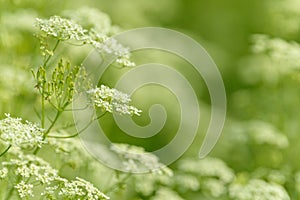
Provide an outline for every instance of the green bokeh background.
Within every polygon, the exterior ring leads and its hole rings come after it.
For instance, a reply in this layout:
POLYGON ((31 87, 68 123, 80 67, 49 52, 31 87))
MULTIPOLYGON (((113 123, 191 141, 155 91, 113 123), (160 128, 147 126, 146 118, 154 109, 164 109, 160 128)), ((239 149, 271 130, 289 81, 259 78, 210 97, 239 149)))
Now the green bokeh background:
MULTIPOLYGON (((82 7, 91 7, 96 8, 108 14, 114 24, 118 25, 124 30, 147 26, 163 27, 179 31, 198 41, 207 51, 216 63, 224 80, 228 103, 227 118, 224 131, 216 147, 210 154, 224 160, 237 173, 244 171, 251 173, 261 166, 279 170, 286 169, 290 172, 297 172, 300 168, 300 163, 297 158, 299 153, 299 125, 300 115, 298 111, 300 101, 299 94, 299 80, 297 71, 288 76, 282 76, 279 80, 271 82, 265 81, 261 76, 260 71, 256 72, 251 71, 251 66, 258 66, 263 65, 259 59, 251 53, 251 38, 253 34, 261 33, 289 40, 300 41, 300 32, 289 28, 290 16, 285 16, 287 21, 277 21, 277 13, 272 12, 273 6, 281 2, 268 0, 255 0, 251 1, 241 0, 214 0, 210 1, 198 0, 134 0, 62 1, 0 0, 0 93, 0 112, 1 116, 8 112, 26 119, 37 121, 34 111, 38 104, 37 95, 33 88, 34 84, 31 80, 30 68, 36 68, 41 61, 39 57, 39 43, 33 36, 32 17, 46 18, 52 15, 60 15, 66 10, 75 11, 82 7), (237 131, 237 123, 246 123, 255 120, 259 120, 270 123, 289 138, 290 144, 288 148, 284 150, 276 149, 271 146, 251 144, 238 139, 246 131, 237 131), (19 16, 24 17, 28 16, 28 20, 20 19, 19 16)), ((109 136, 114 142, 124 142, 141 146, 150 151, 160 148, 170 141, 176 132, 180 118, 179 106, 175 96, 165 89, 157 86, 146 86, 133 95, 133 103, 145 112, 140 118, 134 118, 137 124, 142 125, 149 123, 147 111, 154 102, 164 105, 168 113, 168 119, 165 126, 157 136, 145 140, 126 136, 115 124, 111 115, 107 115, 100 121, 109 136)), ((210 117, 210 100, 208 91, 202 79, 189 64, 173 55, 164 52, 148 51, 133 53, 133 60, 138 64, 153 62, 168 64, 176 69, 188 79, 193 87, 198 98, 201 111, 201 119, 197 137, 183 157, 197 157, 210 117)), ((119 77, 129 70, 110 67, 100 81, 113 87, 119 77)), ((291 189, 292 179, 284 185, 294 199, 299 198, 298 193, 291 189)), ((78 59, 77 54, 72 58, 72 51, 66 55, 71 58, 78 59)))

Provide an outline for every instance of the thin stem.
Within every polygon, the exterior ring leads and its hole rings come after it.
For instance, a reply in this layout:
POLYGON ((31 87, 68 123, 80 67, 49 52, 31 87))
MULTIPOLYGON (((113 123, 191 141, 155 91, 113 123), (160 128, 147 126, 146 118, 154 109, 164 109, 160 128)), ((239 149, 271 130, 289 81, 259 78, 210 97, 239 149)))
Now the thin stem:
MULTIPOLYGON (((42 111, 41 116, 41 125, 43 129, 45 126, 45 100, 44 91, 41 91, 42 96, 41 99, 42 97, 41 102, 42 109, 41 113, 42 111)), ((57 40, 57 41, 53 49, 52 50, 53 54, 54 52, 57 48, 60 42, 60 40, 57 40)), ((45 68, 47 64, 52 56, 53 55, 49 55, 47 59, 45 61, 43 65, 45 68)))
MULTIPOLYGON (((53 55, 49 55, 47 59, 45 61, 43 65, 45 68, 47 64, 52 56, 53 55)), ((60 40, 57 40, 57 41, 52 51, 53 52, 56 50, 60 42, 60 40)))
POLYGON ((84 109, 88 108, 89 105, 84 106, 86 107, 79 108, 69 109, 65 109, 65 111, 75 111, 86 110, 84 109))
MULTIPOLYGON (((43 138, 44 139, 46 138, 48 134, 51 130, 59 118, 62 113, 62 111, 57 111, 56 115, 50 126, 48 128, 44 133, 43 138)), ((40 149, 38 146, 33 153, 35 155, 37 154, 40 149)))
POLYGON ((45 132, 44 134, 44 138, 46 138, 46 137, 53 127, 59 118, 62 113, 62 111, 57 111, 56 115, 54 119, 51 124, 45 132))
MULTIPOLYGON (((8 200, 11 199, 13 193, 15 188, 14 189, 14 185, 12 185, 12 186, 6 194, 6 196, 4 200, 8 200)), ((17 178, 16 183, 19 183, 20 179, 20 178, 18 175, 17 178)))
POLYGON ((14 187, 11 187, 5 198, 5 200, 9 200, 11 197, 14 191, 14 187))
POLYGON ((49 138, 62 138, 60 139, 67 138, 71 138, 75 137, 79 135, 89 127, 93 121, 97 120, 104 116, 107 112, 104 112, 104 113, 97 117, 93 119, 81 130, 74 134, 66 136, 54 136, 48 135, 49 138))
POLYGON ((12 145, 11 144, 0 154, 0 158, 1 157, 10 149, 12 145))
POLYGON ((42 111, 41 116, 41 126, 44 130, 45 124, 45 102, 44 95, 42 92, 41 101, 41 106, 42 108, 41 113, 42 111))
POLYGON ((124 176, 125 177, 121 179, 116 183, 105 191, 103 192, 107 194, 108 194, 112 192, 121 186, 121 184, 125 183, 127 180, 128 179, 131 177, 131 174, 126 174, 128 175, 124 176))

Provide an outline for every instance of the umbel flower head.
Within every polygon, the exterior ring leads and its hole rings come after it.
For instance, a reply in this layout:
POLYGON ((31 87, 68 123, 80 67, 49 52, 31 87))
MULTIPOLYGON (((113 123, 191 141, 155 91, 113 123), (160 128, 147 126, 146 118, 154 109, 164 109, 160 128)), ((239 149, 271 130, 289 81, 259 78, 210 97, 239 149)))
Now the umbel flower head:
POLYGON ((53 16, 48 19, 43 19, 37 18, 35 26, 39 28, 41 32, 37 36, 41 42, 41 46, 40 48, 43 56, 48 55, 53 56, 53 51, 48 49, 48 45, 46 41, 46 37, 52 37, 60 41, 64 41, 71 40, 79 42, 83 45, 84 44, 90 44, 102 55, 108 54, 117 56, 116 62, 122 66, 131 67, 136 65, 130 61, 130 53, 129 49, 120 44, 114 39, 108 36, 105 32, 101 33, 97 33, 94 29, 89 30, 89 31, 85 29, 80 25, 71 20, 57 16, 53 16))
POLYGON ((41 158, 34 155, 26 155, 20 151, 16 150, 12 155, 16 154, 14 157, 5 162, 2 162, 0 171, 1 179, 9 179, 16 189, 20 198, 40 197, 44 197, 47 199, 72 199, 95 200, 105 200, 110 199, 99 190, 91 183, 83 179, 78 177, 74 180, 68 180, 60 176, 59 175, 57 170, 52 168, 50 164, 41 158), (14 177, 17 176, 20 182, 13 183, 14 179, 11 177, 14 177))
POLYGON ((173 172, 167 167, 163 164, 159 162, 159 158, 155 155, 151 153, 145 151, 144 148, 132 145, 119 143, 115 143, 111 145, 111 150, 117 154, 121 159, 122 161, 123 169, 129 172, 138 172, 140 171, 151 172, 155 174, 173 176, 173 172))
POLYGON ((277 184, 273 183, 269 183, 259 179, 253 179, 248 182, 248 183, 244 185, 239 183, 235 183, 230 186, 229 191, 229 195, 232 199, 237 200, 268 200, 290 200, 290 198, 285 189, 281 186, 277 184))
POLYGON ((98 107, 105 111, 112 113, 112 112, 116 112, 120 114, 135 115, 140 115, 141 111, 135 107, 128 104, 131 102, 130 96, 117 90, 113 88, 112 89, 104 85, 99 86, 101 87, 97 87, 86 92, 90 95, 90 97, 94 106, 98 107))
POLYGON ((6 118, 1 120, 0 121, 0 139, 6 143, 11 145, 16 146, 23 148, 28 149, 36 147, 41 147, 45 142, 43 139, 43 132, 44 130, 36 125, 28 121, 24 123, 22 123, 22 119, 20 118, 14 118, 9 115, 11 114, 5 114, 6 118))
POLYGON ((53 16, 48 20, 37 18, 36 21, 36 26, 42 31, 48 35, 58 39, 62 41, 71 39, 78 40, 84 40, 86 35, 84 34, 88 31, 84 29, 79 25, 70 20, 57 16, 53 16))

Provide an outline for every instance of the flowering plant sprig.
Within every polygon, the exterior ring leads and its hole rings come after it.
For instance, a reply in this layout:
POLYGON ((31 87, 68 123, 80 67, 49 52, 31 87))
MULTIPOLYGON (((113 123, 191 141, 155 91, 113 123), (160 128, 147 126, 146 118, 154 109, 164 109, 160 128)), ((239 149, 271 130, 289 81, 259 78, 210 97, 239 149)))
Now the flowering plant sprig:
POLYGON ((64 41, 79 42, 79 45, 83 45, 88 44, 92 45, 101 55, 110 54, 116 55, 118 58, 116 62, 124 66, 132 67, 136 65, 130 61, 130 53, 128 48, 124 47, 115 40, 104 33, 96 33, 93 28, 89 31, 85 29, 80 25, 69 19, 63 18, 59 16, 53 16, 48 19, 41 19, 37 18, 36 23, 36 27, 38 27, 40 31, 37 35, 37 37, 41 42, 40 48, 46 64, 52 56, 59 43, 64 41), (48 47, 47 39, 53 38, 57 41, 52 51, 48 47))
MULTIPOLYGON (((131 100, 129 95, 103 85, 99 88, 92 85, 84 66, 78 65, 73 66, 70 61, 65 59, 61 54, 54 57, 59 46, 62 42, 72 45, 90 45, 103 56, 108 54, 116 56, 116 62, 124 66, 134 66, 134 64, 130 59, 130 53, 128 48, 121 45, 114 39, 109 37, 110 31, 98 33, 92 28, 88 30, 70 19, 63 18, 59 16, 53 16, 48 19, 36 19, 35 25, 38 29, 36 36, 40 41, 40 47, 43 63, 35 70, 31 70, 35 81, 35 87, 40 94, 41 112, 36 111, 41 121, 40 127, 37 125, 27 121, 23 123, 21 118, 12 118, 8 113, 5 119, 0 120, 0 139, 8 146, 0 156, 6 157, 6 161, 1 162, 0 175, 0 180, 11 180, 7 188, 6 199, 10 198, 16 193, 20 198, 25 199, 40 197, 48 199, 70 199, 105 200, 110 198, 104 194, 91 183, 81 178, 77 177, 73 181, 60 176, 60 171, 63 166, 68 166, 72 165, 72 160, 65 157, 74 156, 83 160, 90 158, 85 153, 79 153, 80 149, 73 137, 79 136, 80 131, 73 135, 61 135, 57 137, 56 133, 61 134, 61 130, 53 131, 62 115, 65 112, 73 109, 66 109, 73 101, 74 95, 83 92, 91 98, 92 105, 100 108, 106 112, 115 112, 126 115, 140 115, 141 111, 130 104, 131 100), (50 147, 55 149, 56 156, 61 156, 60 164, 56 164, 61 168, 55 169, 48 162, 38 155, 41 149, 50 147), (53 111, 55 115, 51 117, 47 115, 46 109, 53 111), (63 141, 63 138, 70 138, 71 142, 63 141), (33 152, 25 151, 35 149, 33 152), (54 48, 49 48, 52 44, 54 48)), ((145 166, 150 169, 154 166, 161 166, 156 157, 147 154, 144 158, 140 164, 146 164, 145 166), (148 159, 149 163, 142 163, 148 159)), ((101 115, 94 120, 100 119, 101 115)), ((133 162, 133 158, 128 162, 133 162)), ((83 166, 88 166, 85 162, 83 166)), ((122 179, 120 183, 126 181, 122 179)))

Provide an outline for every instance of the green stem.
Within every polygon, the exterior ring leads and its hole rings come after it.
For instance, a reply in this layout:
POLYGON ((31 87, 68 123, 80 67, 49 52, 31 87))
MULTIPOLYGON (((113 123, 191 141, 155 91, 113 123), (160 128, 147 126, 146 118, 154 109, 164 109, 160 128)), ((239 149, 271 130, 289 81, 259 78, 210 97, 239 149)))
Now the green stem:
MULTIPOLYGON (((41 107, 42 105, 41 124, 42 128, 46 127, 45 126, 45 100, 44 91, 41 92, 42 96, 41 103, 42 104, 41 107)), ((53 55, 49 55, 47 59, 44 61, 43 66, 44 67, 46 68, 46 66, 52 56, 53 55)), ((60 40, 57 40, 57 41, 53 49, 52 50, 53 54, 54 53, 58 46, 60 42, 60 40)))
POLYGON ((128 179, 131 177, 131 174, 126 174, 128 175, 124 176, 125 177, 121 179, 116 183, 105 191, 103 192, 107 194, 108 194, 112 192, 121 186, 121 184, 125 183, 127 180, 128 179))
MULTIPOLYGON (((60 40, 57 40, 57 41, 53 49, 52 50, 53 54, 54 52, 57 48, 60 42, 60 40)), ((45 61, 43 65, 45 68, 47 64, 52 56, 53 55, 49 55, 47 59, 45 61)))
MULTIPOLYGON (((15 188, 14 188, 13 184, 12 186, 6 194, 6 196, 4 200, 8 200, 11 199, 13 193, 15 188)), ((16 184, 18 184, 20 180, 20 178, 18 175, 16 182, 16 184)))
MULTIPOLYGON (((58 110, 54 119, 51 124, 48 128, 44 133, 43 138, 44 139, 46 138, 48 134, 51 130, 59 118, 63 111, 59 110, 58 110)), ((37 154, 40 149, 38 146, 33 153, 35 155, 37 154)))
POLYGON ((43 138, 44 136, 44 140, 48 134, 51 130, 59 118, 63 111, 59 110, 58 110, 54 119, 51 124, 45 132, 43 138))
POLYGON ((5 198, 5 200, 9 200, 11 197, 14 191, 14 187, 11 187, 5 198))
POLYGON ((104 113, 97 117, 93 119, 81 130, 74 134, 66 136, 52 136, 50 135, 47 137, 52 138, 62 138, 60 139, 66 138, 64 139, 68 138, 72 138, 77 136, 87 129, 91 124, 92 122, 99 119, 104 116, 107 112, 104 112, 104 113))
POLYGON ((0 158, 1 157, 10 149, 12 145, 11 144, 0 154, 0 158))
POLYGON ((41 105, 42 109, 41 113, 42 111, 41 116, 41 126, 44 130, 45 124, 45 100, 43 92, 41 98, 41 105))

